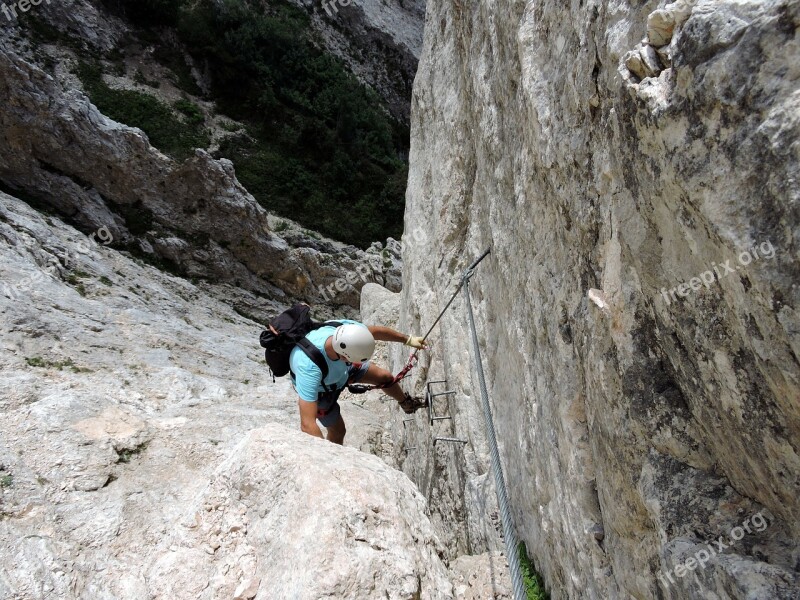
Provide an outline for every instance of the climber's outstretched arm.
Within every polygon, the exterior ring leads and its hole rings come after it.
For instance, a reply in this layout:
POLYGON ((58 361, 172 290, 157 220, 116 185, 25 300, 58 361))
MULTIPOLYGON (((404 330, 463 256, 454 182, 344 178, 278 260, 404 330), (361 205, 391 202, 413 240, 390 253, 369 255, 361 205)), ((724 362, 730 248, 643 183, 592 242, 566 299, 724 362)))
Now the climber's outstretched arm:
POLYGON ((376 341, 396 342, 405 344, 415 348, 424 348, 428 346, 423 342, 421 338, 411 335, 407 335, 390 328, 382 326, 368 326, 369 331, 371 332, 376 341))

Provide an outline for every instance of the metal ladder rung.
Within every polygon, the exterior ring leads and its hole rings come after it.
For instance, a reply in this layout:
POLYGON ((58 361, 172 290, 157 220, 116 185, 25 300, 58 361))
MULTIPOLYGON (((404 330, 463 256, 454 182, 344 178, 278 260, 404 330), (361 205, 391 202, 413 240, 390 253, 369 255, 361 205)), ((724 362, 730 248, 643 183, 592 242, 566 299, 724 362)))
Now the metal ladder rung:
POLYGON ((427 382, 426 387, 426 402, 428 406, 429 420, 430 425, 433 425, 434 421, 447 420, 452 420, 452 417, 448 416, 436 416, 434 413, 433 399, 437 397, 450 395, 458 393, 456 390, 448 390, 436 393, 432 393, 431 386, 435 384, 447 384, 447 380, 436 380, 427 382))
POLYGON ((468 444, 468 440, 464 440, 456 438, 444 437, 435 437, 433 441, 434 445, 439 441, 443 442, 458 443, 468 444))

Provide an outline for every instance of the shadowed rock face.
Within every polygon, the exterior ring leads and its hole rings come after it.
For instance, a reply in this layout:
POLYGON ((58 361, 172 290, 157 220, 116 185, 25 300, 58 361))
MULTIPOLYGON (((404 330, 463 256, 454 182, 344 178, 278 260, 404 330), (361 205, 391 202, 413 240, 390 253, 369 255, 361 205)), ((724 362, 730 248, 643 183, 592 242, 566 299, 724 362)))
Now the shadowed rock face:
POLYGON ((426 0, 290 0, 307 10, 311 16, 314 28, 319 34, 326 49, 331 53, 343 59, 350 69, 358 78, 372 87, 385 99, 393 116, 407 124, 409 120, 412 88, 422 48, 426 0))
MULTIPOLYGON (((412 106, 412 153, 406 226, 428 223, 427 239, 406 248, 401 328, 425 330, 449 297, 456 275, 488 245, 494 250, 475 275, 472 292, 516 527, 556 598, 793 598, 798 586, 800 499, 800 188, 799 1, 705 1, 673 3, 516 1, 480 3, 434 0, 428 4, 426 40, 412 106), (727 545, 698 566, 698 559, 720 535, 727 545), (769 524, 760 531, 751 522, 757 513, 769 524)), ((434 337, 426 378, 447 380, 459 393, 439 408, 456 417, 443 431, 470 440, 464 451, 432 446, 426 435, 404 465, 452 531, 493 513, 474 493, 489 468, 479 401, 472 372, 463 301, 458 300, 434 337)), ((456 536, 445 541, 455 554, 461 542, 456 536)))
MULTIPOLYGON (((359 305, 359 289, 367 282, 378 282, 397 292, 400 285, 400 261, 391 241, 365 252, 292 226, 280 235, 270 229, 267 213, 237 181, 232 163, 200 151, 181 164, 159 153, 140 130, 121 125, 101 115, 85 96, 74 88, 78 81, 68 70, 74 60, 112 52, 125 42, 129 27, 93 0, 66 0, 57 4, 32 7, 32 15, 21 15, 63 34, 81 39, 86 46, 75 56, 74 48, 52 47, 46 55, 61 53, 70 57, 53 78, 35 65, 45 55, 37 51, 37 40, 14 19, 0 31, 0 94, 6 99, 0 121, 0 185, 59 213, 87 234, 104 226, 112 232, 116 245, 130 249, 181 275, 229 284, 236 287, 234 305, 263 319, 274 314, 276 304, 284 305, 295 299, 331 306, 353 317, 359 305)), ((343 20, 323 27, 322 16, 312 18, 333 52, 344 57, 358 76, 385 94, 393 110, 407 121, 410 89, 421 45, 424 2, 341 7, 343 20), (376 49, 369 43, 382 40, 376 49)))

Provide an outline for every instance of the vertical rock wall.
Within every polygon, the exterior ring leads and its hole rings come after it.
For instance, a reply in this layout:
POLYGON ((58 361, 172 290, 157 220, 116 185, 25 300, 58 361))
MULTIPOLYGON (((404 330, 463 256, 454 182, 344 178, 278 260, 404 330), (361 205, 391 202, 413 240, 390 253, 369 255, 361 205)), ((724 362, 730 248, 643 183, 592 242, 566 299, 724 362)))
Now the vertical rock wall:
MULTIPOLYGON (((493 253, 478 270, 472 292, 516 527, 556 598, 793 598, 798 585, 800 461, 800 264, 800 146, 800 45, 800 1, 726 0, 659 2, 432 0, 428 3, 426 38, 412 106, 412 149, 406 231, 424 228, 427 234, 406 245, 401 327, 424 331, 443 307, 464 267, 488 245, 493 253)), ((498 545, 492 531, 497 515, 484 501, 488 458, 461 297, 432 337, 433 346, 414 384, 420 392, 426 379, 446 379, 455 396, 437 399, 437 411, 455 416, 431 427, 422 415, 408 425, 417 446, 403 464, 441 515, 451 554, 498 545), (462 437, 467 445, 431 444, 432 434, 462 437)))

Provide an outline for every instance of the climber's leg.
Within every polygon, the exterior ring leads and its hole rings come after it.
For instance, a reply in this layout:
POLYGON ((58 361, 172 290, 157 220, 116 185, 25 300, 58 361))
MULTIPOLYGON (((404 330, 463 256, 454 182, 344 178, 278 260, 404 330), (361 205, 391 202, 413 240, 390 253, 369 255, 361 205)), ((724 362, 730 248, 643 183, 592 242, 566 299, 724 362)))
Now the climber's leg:
MULTIPOLYGON (((371 363, 368 370, 359 381, 363 383, 375 385, 389 383, 395 379, 392 373, 371 363)), ((395 384, 382 390, 385 393, 399 402, 403 402, 405 398, 404 394, 399 384, 395 384)))
MULTIPOLYGON (((412 414, 417 410, 427 405, 424 399, 413 397, 404 393, 399 383, 396 383, 391 386, 383 389, 384 392, 397 401, 402 409, 408 414, 412 414)), ((361 379, 361 383, 374 384, 380 384, 389 383, 394 380, 394 376, 388 371, 375 366, 370 364, 369 370, 361 379)))
POLYGON ((327 440, 336 444, 343 445, 344 438, 346 433, 346 427, 340 412, 334 420, 329 420, 329 424, 325 424, 323 423, 327 431, 327 440))

